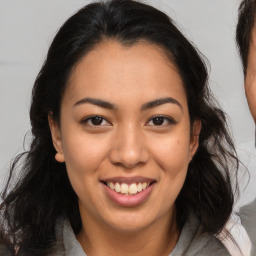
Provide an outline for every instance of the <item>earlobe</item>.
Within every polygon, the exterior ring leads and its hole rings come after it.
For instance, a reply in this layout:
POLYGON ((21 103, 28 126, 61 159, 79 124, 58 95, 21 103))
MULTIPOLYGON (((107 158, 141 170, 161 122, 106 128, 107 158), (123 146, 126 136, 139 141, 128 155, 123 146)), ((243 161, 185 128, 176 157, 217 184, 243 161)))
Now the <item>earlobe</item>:
POLYGON ((190 148, 190 161, 191 161, 197 150, 199 145, 199 137, 201 129, 201 121, 199 120, 195 120, 192 127, 191 131, 190 148))
POLYGON ((55 156, 56 161, 60 162, 64 162, 65 161, 63 153, 63 150, 61 136, 60 128, 56 121, 53 118, 51 113, 49 113, 48 116, 48 121, 52 137, 52 141, 55 149, 57 152, 55 156))
POLYGON ((64 162, 65 162, 64 156, 63 153, 58 153, 58 151, 55 155, 55 157, 56 161, 61 162, 59 163, 64 162))

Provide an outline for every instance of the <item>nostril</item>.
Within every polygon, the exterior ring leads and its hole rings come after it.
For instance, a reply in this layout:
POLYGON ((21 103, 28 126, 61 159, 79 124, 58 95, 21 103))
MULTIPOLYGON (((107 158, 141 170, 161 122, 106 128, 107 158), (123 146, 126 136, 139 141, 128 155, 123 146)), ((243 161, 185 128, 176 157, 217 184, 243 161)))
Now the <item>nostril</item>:
POLYGON ((148 160, 149 158, 149 154, 145 148, 138 142, 133 144, 135 144, 136 145, 131 145, 131 143, 123 143, 122 147, 118 147, 118 146, 112 148, 109 153, 109 158, 112 164, 119 166, 124 167, 127 169, 131 169, 135 167, 136 166, 145 164, 148 160))

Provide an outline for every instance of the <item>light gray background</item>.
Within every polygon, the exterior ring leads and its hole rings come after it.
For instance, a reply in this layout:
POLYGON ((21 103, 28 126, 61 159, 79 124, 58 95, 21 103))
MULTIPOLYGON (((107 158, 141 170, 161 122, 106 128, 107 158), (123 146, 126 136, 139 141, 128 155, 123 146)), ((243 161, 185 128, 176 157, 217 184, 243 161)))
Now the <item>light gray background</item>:
MULTIPOLYGON (((57 30, 68 17, 81 7, 91 1, 73 0, 53 0, 49 1, 43 0, 0 0, 0 189, 2 189, 7 176, 7 170, 10 165, 10 160, 18 153, 23 151, 23 139, 30 126, 28 113, 30 101, 30 95, 33 82, 43 62, 50 44, 57 30)), ((256 165, 254 143, 254 124, 249 112, 244 92, 242 70, 235 43, 234 36, 237 17, 237 11, 240 1, 236 0, 149 0, 144 2, 149 3, 162 10, 173 18, 182 30, 197 46, 210 62, 211 67, 210 76, 210 85, 219 102, 229 116, 232 133, 242 160, 249 169, 251 178, 245 190, 247 179, 241 180, 241 196, 236 207, 250 203, 256 196, 256 165)))

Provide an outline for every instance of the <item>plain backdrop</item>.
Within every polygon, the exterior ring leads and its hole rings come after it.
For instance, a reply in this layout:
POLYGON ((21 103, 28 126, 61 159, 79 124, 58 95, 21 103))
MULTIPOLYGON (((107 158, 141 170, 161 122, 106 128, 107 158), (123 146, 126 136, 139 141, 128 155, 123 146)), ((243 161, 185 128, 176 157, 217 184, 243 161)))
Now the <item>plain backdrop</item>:
MULTIPOLYGON (((29 110, 31 89, 36 76, 45 58, 49 46, 56 32, 66 19, 81 7, 91 1, 73 0, 11 0, 0 0, 0 190, 6 181, 11 160, 19 153, 24 151, 23 146, 29 146, 30 133, 29 110), (24 134, 27 134, 27 139, 24 144, 24 134)), ((236 207, 250 203, 256 196, 256 155, 254 145, 255 127, 248 108, 243 87, 243 78, 241 66, 235 42, 235 28, 237 20, 237 12, 240 1, 236 0, 149 0, 143 2, 151 4, 165 12, 175 20, 177 25, 208 59, 210 64, 210 85, 213 92, 228 115, 231 129, 241 159, 247 167, 250 173, 250 181, 240 175, 241 195, 236 207)))

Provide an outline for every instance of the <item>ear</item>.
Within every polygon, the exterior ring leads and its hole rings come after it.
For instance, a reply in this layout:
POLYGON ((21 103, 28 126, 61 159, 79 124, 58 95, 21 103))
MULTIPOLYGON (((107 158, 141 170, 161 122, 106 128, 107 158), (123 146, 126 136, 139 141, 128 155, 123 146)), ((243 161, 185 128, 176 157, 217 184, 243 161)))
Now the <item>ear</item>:
POLYGON ((199 145, 199 137, 201 129, 201 121, 199 120, 195 120, 193 123, 192 127, 191 128, 190 148, 190 161, 191 161, 197 150, 199 145))
POLYGON ((63 153, 63 149, 61 135, 59 124, 53 119, 52 114, 53 113, 49 113, 48 116, 48 121, 52 137, 53 144, 55 149, 57 152, 55 156, 56 161, 60 162, 64 162, 65 161, 63 153))

